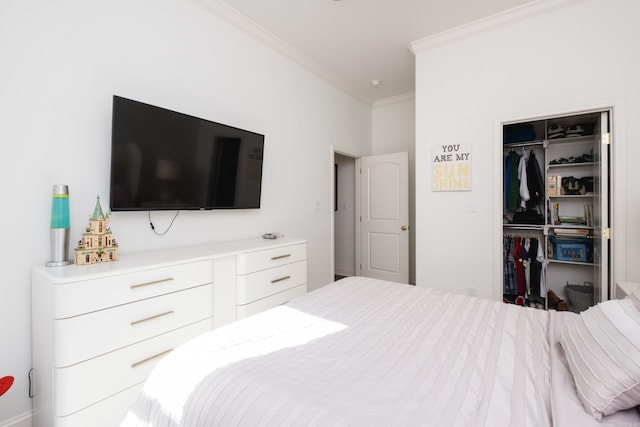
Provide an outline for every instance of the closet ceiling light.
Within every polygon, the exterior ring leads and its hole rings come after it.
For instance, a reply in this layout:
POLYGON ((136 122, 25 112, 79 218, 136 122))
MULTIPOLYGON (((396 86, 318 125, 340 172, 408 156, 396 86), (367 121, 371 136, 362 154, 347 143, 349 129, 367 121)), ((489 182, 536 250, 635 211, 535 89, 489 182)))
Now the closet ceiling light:
POLYGON ((381 80, 377 79, 373 79, 372 81, 371 79, 371 84, 373 87, 377 87, 378 86, 381 84, 381 80))

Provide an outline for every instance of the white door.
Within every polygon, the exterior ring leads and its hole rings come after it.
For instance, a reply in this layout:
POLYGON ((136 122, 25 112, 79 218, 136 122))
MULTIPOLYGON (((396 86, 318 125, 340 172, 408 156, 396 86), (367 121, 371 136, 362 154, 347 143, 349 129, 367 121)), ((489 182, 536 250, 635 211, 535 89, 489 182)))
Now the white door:
POLYGON ((596 137, 594 148, 594 159, 595 163, 594 178, 595 193, 594 202, 594 232, 593 253, 595 270, 594 275, 594 303, 606 300, 611 295, 609 275, 609 249, 610 245, 609 230, 609 184, 608 180, 609 174, 609 158, 610 136, 608 124, 608 112, 602 112, 597 127, 593 130, 596 137))
POLYGON ((408 192, 408 152, 397 153, 360 158, 360 240, 360 275, 408 284, 409 276, 409 223, 408 192))

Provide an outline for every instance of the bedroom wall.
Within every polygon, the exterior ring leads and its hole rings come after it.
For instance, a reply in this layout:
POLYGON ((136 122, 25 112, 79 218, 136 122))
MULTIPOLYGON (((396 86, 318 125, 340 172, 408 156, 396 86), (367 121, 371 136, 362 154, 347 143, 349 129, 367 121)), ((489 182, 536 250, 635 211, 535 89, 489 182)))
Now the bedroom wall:
POLYGON ((418 284, 464 293, 473 286, 480 297, 499 297, 501 278, 501 171, 500 122, 506 121, 615 105, 613 137, 616 155, 613 174, 615 189, 613 234, 614 246, 615 280, 640 281, 640 246, 640 197, 633 183, 640 181, 640 169, 635 166, 640 155, 640 130, 636 120, 640 115, 640 64, 635 43, 640 37, 637 19, 640 9, 637 0, 592 0, 574 2, 560 1, 532 2, 543 13, 515 13, 512 21, 501 17, 417 42, 413 46, 416 56, 416 216, 416 255, 419 260, 416 273, 418 284), (431 192, 431 146, 468 142, 472 147, 472 190, 468 192, 431 192), (544 10, 544 4, 566 6, 554 11, 544 10))
MULTIPOLYGON (((31 353, 30 267, 49 260, 49 220, 52 184, 61 183, 70 185, 71 236, 74 247, 94 207, 96 195, 102 196, 103 208, 108 209, 111 102, 113 93, 265 134, 262 209, 247 211, 181 212, 170 231, 162 238, 151 232, 146 213, 114 213, 111 226, 124 258, 127 253, 257 236, 270 230, 308 239, 308 273, 310 290, 330 282, 330 173, 327 163, 330 142, 355 152, 370 153, 372 110, 194 3, 159 0, 92 2, 65 0, 55 2, 10 0, 0 3, 0 94, 0 138, 4 150, 0 160, 0 180, 3 184, 3 203, 0 215, 4 245, 0 245, 3 275, 0 286, 0 378, 9 375, 16 377, 15 385, 0 399, 0 425, 27 424, 31 403, 27 395, 31 353)), ((153 224, 162 231, 169 225, 173 212, 152 213, 153 224)))

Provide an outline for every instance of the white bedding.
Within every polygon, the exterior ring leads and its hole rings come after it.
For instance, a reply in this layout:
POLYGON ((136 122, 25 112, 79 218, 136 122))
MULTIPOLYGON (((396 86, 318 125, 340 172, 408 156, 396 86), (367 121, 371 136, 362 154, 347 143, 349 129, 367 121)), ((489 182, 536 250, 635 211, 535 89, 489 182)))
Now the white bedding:
POLYGON ((560 415, 552 413, 554 393, 572 393, 566 386, 551 387, 554 344, 548 341, 558 334, 551 329, 559 322, 549 322, 555 313, 440 292, 434 290, 364 278, 348 278, 326 286, 287 304, 242 320, 202 336, 178 348, 159 363, 146 383, 136 403, 127 414, 122 426, 395 426, 551 426, 582 425, 564 423, 575 408, 560 415))

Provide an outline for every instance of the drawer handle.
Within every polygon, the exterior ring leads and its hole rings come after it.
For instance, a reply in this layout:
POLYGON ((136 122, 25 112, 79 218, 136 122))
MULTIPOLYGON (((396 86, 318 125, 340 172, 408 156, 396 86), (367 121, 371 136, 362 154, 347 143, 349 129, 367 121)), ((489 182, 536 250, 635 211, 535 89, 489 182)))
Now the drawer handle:
POLYGON ((272 280, 271 281, 272 285, 273 284, 290 279, 292 277, 290 276, 285 276, 280 278, 272 280))
POLYGON ((130 368, 136 368, 146 363, 156 359, 164 356, 173 351, 173 348, 167 350, 157 354, 149 357, 137 362, 132 364, 130 368))
POLYGON ((137 284, 135 285, 130 285, 130 289, 135 289, 152 285, 159 284, 166 282, 172 281, 175 279, 173 278, 165 278, 167 279, 163 279, 155 281, 137 284))
POLYGON ((286 254, 282 255, 271 257, 272 262, 273 261, 290 257, 292 255, 290 254, 286 254))
POLYGON ((174 314, 174 311, 168 311, 163 313, 151 316, 146 318, 131 322, 130 324, 131 326, 135 326, 142 323, 156 319, 169 315, 174 314))

